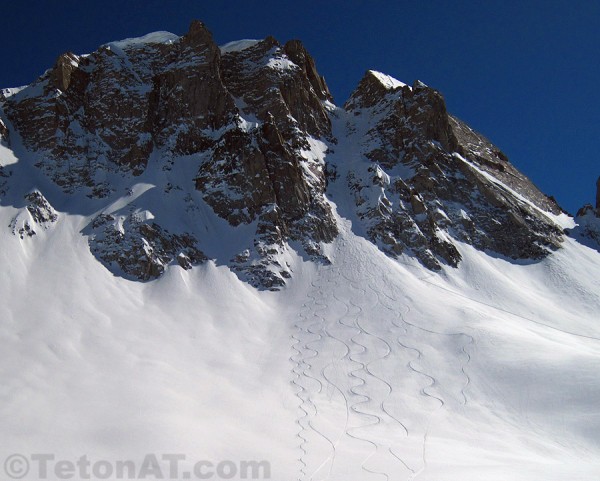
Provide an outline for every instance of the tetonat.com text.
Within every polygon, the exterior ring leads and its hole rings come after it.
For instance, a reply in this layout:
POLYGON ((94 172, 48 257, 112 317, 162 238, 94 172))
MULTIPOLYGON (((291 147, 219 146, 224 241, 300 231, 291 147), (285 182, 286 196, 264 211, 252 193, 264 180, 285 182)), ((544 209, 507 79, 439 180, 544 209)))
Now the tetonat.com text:
POLYGON ((68 480, 72 479, 83 480, 186 480, 255 480, 271 478, 271 467, 269 461, 247 460, 236 461, 230 460, 213 461, 207 460, 194 460, 183 454, 146 454, 140 461, 96 459, 85 454, 73 459, 58 459, 53 453, 38 453, 28 455, 14 454, 4 457, 4 473, 9 479, 46 480, 68 480))

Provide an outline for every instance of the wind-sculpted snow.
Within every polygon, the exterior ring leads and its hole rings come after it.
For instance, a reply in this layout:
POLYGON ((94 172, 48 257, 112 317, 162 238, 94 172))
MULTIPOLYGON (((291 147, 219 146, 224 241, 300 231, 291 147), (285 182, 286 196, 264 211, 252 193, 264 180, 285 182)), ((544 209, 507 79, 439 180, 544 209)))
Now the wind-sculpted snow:
MULTIPOLYGON (((545 359, 534 339, 540 336, 552 345, 566 333, 569 346, 583 343, 587 368, 598 364, 599 330, 579 332, 564 328, 566 319, 553 327, 540 310, 538 320, 518 314, 517 303, 511 308, 478 299, 449 288, 424 271, 410 282, 418 284, 407 290, 407 283, 395 281, 401 271, 379 261, 368 244, 344 236, 331 254, 333 265, 320 267, 310 285, 292 335, 292 384, 299 399, 298 434, 300 480, 393 479, 458 479, 485 474, 486 479, 558 479, 566 472, 594 472, 593 455, 577 442, 543 413, 560 403, 556 396, 584 396, 587 413, 600 394, 598 382, 578 393, 560 394, 562 387, 530 383, 535 372, 544 377, 546 368, 552 371, 557 353, 545 359), (517 329, 510 342, 530 346, 535 352, 513 350, 499 332, 505 333, 517 329), (531 364, 518 364, 522 358, 532 358, 531 364), (497 376, 503 380, 497 387, 491 379, 497 376), (515 377, 509 386, 508 371, 515 377), (549 462, 555 463, 556 468, 546 468, 549 462)), ((575 387, 572 371, 557 378, 557 383, 575 387)), ((570 420, 576 407, 562 406, 570 420)), ((479 287, 487 291, 496 281, 488 281, 479 287)), ((472 252, 466 262, 473 268, 472 252)), ((556 311, 546 311, 556 320, 556 311)), ((593 302, 600 301, 597 290, 593 302)))
MULTIPOLYGON (((599 251, 600 253, 600 206, 594 209, 591 204, 587 204, 579 210, 575 219, 577 226, 569 232, 571 236, 584 244, 599 251)), ((598 190, 600 196, 600 187, 598 190)))
POLYGON ((600 452, 600 277, 598 207, 587 206, 573 220, 512 166, 498 148, 447 112, 442 94, 418 81, 411 86, 370 70, 344 107, 336 107, 315 63, 299 41, 239 41, 218 47, 204 25, 196 20, 184 37, 163 32, 107 44, 88 56, 63 53, 52 68, 28 87, 0 90, 0 313, 0 464, 11 454, 53 453, 57 460, 77 461, 84 453, 96 460, 143 460, 146 453, 186 453, 189 461, 269 460, 272 480, 325 481, 465 481, 598 480, 600 452))
MULTIPOLYGON (((227 266, 208 260, 189 270, 170 268, 157 282, 132 282, 112 275, 97 262, 80 232, 88 219, 65 212, 48 196, 58 213, 58 221, 29 240, 2 230, 0 260, 7 275, 0 277, 0 340, 2 344, 0 411, 1 458, 13 453, 53 452, 60 459, 76 459, 84 453, 95 459, 131 459, 141 463, 145 452, 202 454, 208 461, 269 459, 273 479, 349 481, 382 480, 460 481, 482 478, 493 481, 565 480, 596 481, 600 446, 597 411, 600 400, 600 331, 597 321, 600 300, 599 253, 567 238, 565 247, 540 262, 518 265, 459 244, 463 267, 434 274, 409 257, 394 261, 362 236, 355 235, 350 221, 337 217, 341 233, 325 251, 331 263, 316 263, 289 253, 285 260, 294 275, 280 292, 257 291, 233 276, 227 266)), ((143 183, 104 210, 116 219, 133 209, 141 223, 165 222, 157 189, 143 183), (132 208, 144 198, 152 213, 132 208)), ((193 215, 207 218, 218 232, 231 228, 197 197, 193 215)), ((207 256, 222 258, 240 250, 243 240, 235 237, 226 244, 207 245, 207 256)), ((6 226, 22 207, 1 206, 0 221, 6 226)), ((188 195, 173 189, 170 195, 188 195)))

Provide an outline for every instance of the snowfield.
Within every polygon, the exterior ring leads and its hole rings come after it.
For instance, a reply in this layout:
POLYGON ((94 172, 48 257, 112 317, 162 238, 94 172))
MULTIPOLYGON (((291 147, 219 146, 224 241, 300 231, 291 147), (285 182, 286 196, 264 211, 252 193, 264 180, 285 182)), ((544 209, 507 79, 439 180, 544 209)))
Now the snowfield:
MULTIPOLYGON (((134 180, 110 173, 107 180, 118 192, 108 199, 89 199, 80 193, 68 198, 35 168, 14 134, 11 150, 0 144, 0 165, 14 168, 7 195, 0 197, 0 434, 0 462, 13 454, 52 453, 56 460, 132 460, 140 465, 147 453, 187 455, 182 470, 197 461, 268 461, 273 481, 566 481, 598 481, 600 470, 600 253, 567 237, 562 248, 541 261, 510 261, 460 243, 461 265, 435 274, 407 255, 393 261, 363 237, 351 213, 356 207, 342 182, 328 191, 341 233, 326 249, 331 264, 311 262, 291 248, 286 253, 293 276, 280 292, 259 291, 239 279, 225 264, 255 232, 255 224, 232 228, 203 202, 192 181, 198 169, 198 157, 179 158, 169 173, 160 167, 158 153, 151 158, 147 171, 134 180), (139 216, 159 219, 164 228, 195 232, 210 260, 188 271, 171 264, 161 278, 150 282, 130 281, 112 274, 91 254, 84 228, 101 212, 123 215, 140 204, 139 216), (9 225, 28 216, 22 195, 38 188, 57 211, 57 222, 36 227, 34 237, 14 235, 9 225), (166 195, 164 185, 184 186, 166 195), (176 201, 192 213, 169 208, 176 201)), ((343 166, 358 168, 358 145, 343 144, 345 117, 333 125, 340 142, 331 158, 344 180, 343 166)), ((168 42, 174 39, 165 33, 111 44, 114 48, 138 41, 168 42)), ((322 159, 326 149, 316 141, 305 158, 322 159)), ((253 40, 224 45, 226 51, 247 48, 253 40)), ((161 461, 165 479, 187 479, 169 476, 169 462, 161 461)), ((400 84, 386 76, 390 89, 400 84)), ((51 472, 45 479, 63 479, 51 472)), ((33 471, 27 479, 40 479, 33 471)))
MULTIPOLYGON (((389 259, 370 243, 352 233, 348 221, 340 220, 344 231, 331 248, 332 266, 318 265, 295 258, 295 278, 283 292, 260 292, 239 281, 227 268, 210 262, 188 272, 173 266, 162 279, 147 283, 131 282, 110 274, 91 254, 80 232, 81 217, 62 215, 58 225, 35 238, 23 240, 2 230, 1 327, 2 348, 0 412, 3 454, 54 453, 58 459, 77 459, 84 453, 95 459, 142 459, 146 453, 186 453, 189 459, 270 461, 272 479, 333 480, 400 479, 439 480, 595 480, 600 472, 600 345, 599 253, 568 239, 563 249, 541 262, 518 265, 462 246, 463 266, 434 275, 406 257, 406 264, 389 259)), ((9 225, 12 207, 0 209, 1 225, 9 225)))

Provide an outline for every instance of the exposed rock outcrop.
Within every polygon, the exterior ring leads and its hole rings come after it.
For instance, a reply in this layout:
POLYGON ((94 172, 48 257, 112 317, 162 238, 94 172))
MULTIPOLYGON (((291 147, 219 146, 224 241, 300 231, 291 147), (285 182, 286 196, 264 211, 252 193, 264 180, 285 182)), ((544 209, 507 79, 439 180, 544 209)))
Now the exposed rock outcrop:
POLYGON ((600 251, 600 176, 596 184, 596 208, 591 204, 587 204, 578 210, 575 219, 576 227, 569 231, 570 236, 576 239, 580 242, 599 251, 600 251))
MULTIPOLYGON (((4 163, 0 157, 0 199, 5 196, 8 188, 8 180, 11 175, 11 171, 3 165, 4 163)), ((0 116, 0 144, 5 146, 10 147, 10 133, 6 125, 0 116)), ((4 92, 0 90, 0 115, 2 113, 1 107, 5 100, 4 92)))
POLYGON ((199 22, 193 22, 187 35, 169 41, 159 40, 111 42, 85 58, 69 53, 61 55, 53 68, 29 87, 7 100, 7 112, 22 135, 27 146, 39 153, 39 165, 68 193, 85 186, 95 195, 107 192, 93 180, 98 172, 115 172, 126 170, 136 175, 142 173, 154 148, 165 147, 168 152, 176 154, 199 152, 212 143, 211 130, 228 126, 235 114, 235 106, 220 79, 220 53, 207 29, 199 22))
MULTIPOLYGON (((91 198, 110 197, 115 191, 113 178, 125 175, 139 176, 146 171, 150 157, 155 152, 162 170, 169 171, 180 156, 193 156, 200 161, 195 186, 218 215, 235 225, 257 222, 256 237, 249 240, 247 248, 253 253, 243 262, 232 261, 240 271, 252 271, 254 279, 258 270, 272 272, 264 266, 278 264, 273 252, 281 253, 288 238, 300 241, 311 256, 321 258, 320 243, 330 241, 338 234, 331 210, 324 196, 325 182, 324 145, 319 155, 313 155, 315 143, 331 136, 331 125, 327 109, 331 96, 312 59, 299 41, 290 41, 284 47, 271 37, 246 48, 222 53, 201 21, 193 21, 186 35, 152 34, 141 38, 109 43, 90 55, 82 57, 69 53, 61 55, 52 69, 30 86, 8 99, 7 112, 29 149, 37 153, 37 165, 69 195, 82 190, 91 198)), ((150 270, 119 266, 134 277, 154 276, 164 262, 163 254, 157 254, 150 270)), ((278 280, 267 282, 268 286, 283 282, 288 273, 284 269, 276 269, 278 280)), ((113 262, 112 256, 92 250, 108 263, 113 262)), ((144 238, 138 228, 129 235, 144 238)), ((106 238, 117 243, 118 236, 111 234, 106 238)))
POLYGON ((541 258, 560 246, 562 231, 552 220, 551 215, 561 213, 558 205, 540 192, 529 180, 515 169, 500 150, 460 121, 447 113, 444 100, 440 93, 417 81, 411 87, 378 72, 369 71, 344 107, 353 119, 349 124, 350 135, 358 137, 360 153, 372 162, 372 166, 364 173, 354 171, 349 173, 348 185, 357 195, 359 216, 364 220, 369 236, 391 255, 412 251, 428 268, 439 269, 441 262, 456 266, 461 259, 453 239, 471 244, 480 249, 493 251, 514 259, 541 258))
POLYGON ((6 144, 10 143, 9 142, 9 132, 6 126, 2 120, 1 118, 0 121, 0 142, 4 142, 6 144))
POLYGON ((101 214, 94 219, 88 229, 90 248, 93 254, 114 270, 120 270, 128 277, 144 281, 156 278, 163 274, 167 266, 175 263, 187 270, 205 261, 206 257, 198 247, 198 242, 195 237, 187 233, 177 234, 172 234, 154 222, 149 222, 144 215, 137 212, 126 216, 122 216, 107 214, 101 214))
POLYGON ((58 214, 52 206, 42 194, 38 191, 34 191, 25 195, 24 198, 26 205, 12 220, 9 227, 11 228, 13 234, 23 239, 27 237, 32 237, 37 234, 36 229, 49 229, 58 219, 58 214))
MULTIPOLYGON (((89 238, 90 249, 108 268, 125 277, 147 280, 160 276, 171 263, 187 268, 206 260, 210 221, 205 207, 245 235, 234 247, 221 262, 227 263, 241 278, 258 287, 278 290, 293 273, 288 261, 290 245, 315 261, 328 263, 325 246, 340 233, 327 192, 342 185, 353 215, 360 219, 357 228, 389 255, 412 254, 431 270, 445 265, 458 266, 460 241, 515 259, 541 258, 560 245, 562 232, 552 219, 561 209, 518 172, 498 148, 447 112, 442 94, 418 81, 409 86, 378 72, 368 71, 342 110, 337 107, 311 56, 298 39, 282 44, 270 36, 260 41, 241 41, 219 48, 203 23, 194 20, 183 37, 159 31, 144 37, 108 43, 89 55, 62 54, 51 69, 29 86, 2 98, 3 110, 33 156, 35 165, 68 195, 90 203, 95 216, 83 231, 89 238), (142 215, 144 202, 164 211, 162 215, 142 215), (174 215, 181 222, 171 232, 165 228, 174 215), (132 195, 120 196, 125 187, 132 195)), ((12 227, 21 236, 32 235, 34 225, 47 225, 28 210, 30 221, 12 227)), ((8 130, 0 122, 0 139, 8 141, 8 130)))

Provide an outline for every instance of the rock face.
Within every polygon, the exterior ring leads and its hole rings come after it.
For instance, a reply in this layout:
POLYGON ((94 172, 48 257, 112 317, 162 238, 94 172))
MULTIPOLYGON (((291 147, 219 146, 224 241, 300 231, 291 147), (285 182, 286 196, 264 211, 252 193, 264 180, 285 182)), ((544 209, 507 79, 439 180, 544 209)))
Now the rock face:
POLYGON ((235 106, 220 79, 220 54, 209 33, 200 22, 193 22, 187 36, 150 37, 143 41, 109 43, 87 57, 79 57, 71 53, 61 55, 53 68, 29 87, 8 99, 7 111, 29 148, 40 153, 39 166, 68 193, 82 186, 89 188, 93 196, 108 195, 112 186, 94 181, 98 173, 123 172, 139 175, 144 171, 152 150, 163 147, 170 154, 188 154, 205 149, 213 140, 210 133, 229 124, 235 116, 235 106))
MULTIPOLYGON (((442 95, 418 81, 411 87, 378 72, 369 71, 343 108, 336 107, 324 80, 306 49, 295 39, 282 45, 272 37, 259 41, 239 41, 218 48, 204 24, 195 20, 183 37, 163 32, 111 43, 86 56, 64 53, 52 68, 30 86, 2 97, 2 111, 19 133, 40 172, 60 187, 65 197, 94 205, 88 226, 83 229, 93 254, 113 271, 130 278, 148 280, 160 276, 170 264, 188 268, 216 257, 207 251, 226 252, 228 257, 215 259, 230 266, 241 278, 260 288, 278 289, 292 274, 287 258, 291 246, 315 261, 328 262, 324 248, 340 233, 329 196, 347 196, 352 210, 340 214, 356 216, 365 235, 391 256, 413 255, 432 270, 461 261, 457 240, 516 259, 541 258, 560 245, 562 231, 551 219, 561 209, 512 166, 498 148, 447 112, 442 95), (215 241, 236 246, 230 249, 214 248, 212 213, 229 225, 232 239, 215 241)), ((0 118, 0 137, 7 142, 10 134, 0 118)))
POLYGON ((270 37, 242 50, 225 51, 222 58, 223 80, 239 108, 239 119, 234 128, 225 133, 210 151, 210 161, 202 165, 195 180, 196 186, 203 194, 204 199, 217 213, 234 225, 258 221, 257 238, 255 244, 257 256, 245 254, 234 259, 235 269, 246 273, 252 283, 273 287, 282 285, 289 272, 284 268, 275 273, 262 268, 269 275, 256 279, 256 262, 277 265, 274 255, 281 254, 285 239, 301 241, 306 252, 317 258, 321 255, 319 244, 332 241, 337 234, 337 228, 330 207, 325 198, 325 171, 323 157, 313 153, 313 146, 319 139, 331 136, 331 126, 325 102, 331 99, 328 89, 314 67, 314 62, 298 41, 292 41, 283 46, 270 37))
POLYGON ((356 194, 358 208, 357 213, 364 223, 369 237, 391 255, 407 252, 414 253, 428 268, 439 269, 442 263, 456 266, 461 258, 455 244, 456 240, 515 259, 539 259, 560 246, 562 231, 552 220, 551 215, 560 213, 560 207, 534 187, 529 180, 514 168, 500 150, 456 118, 447 113, 444 100, 440 93, 418 81, 411 87, 378 72, 369 71, 344 107, 349 116, 348 131, 356 140, 356 148, 362 156, 371 162, 366 171, 350 170, 347 174, 348 187, 356 194))
MULTIPOLYGON (((6 125, 2 119, 2 105, 5 98, 3 93, 0 89, 0 146, 10 146, 10 134, 8 129, 6 125)), ((5 196, 8 185, 8 180, 11 174, 9 170, 4 167, 1 156, 0 157, 0 200, 5 196)))
MULTIPOLYGON (((246 249, 231 259, 233 267, 255 285, 278 287, 290 274, 277 258, 284 251, 286 240, 299 241, 310 256, 322 258, 319 244, 329 242, 338 234, 332 211, 324 196, 325 184, 324 153, 314 154, 314 145, 332 134, 327 104, 331 97, 323 79, 318 75, 314 62, 299 41, 292 41, 283 46, 271 37, 243 49, 230 48, 222 53, 203 24, 195 20, 182 38, 163 33, 107 44, 85 58, 67 52, 59 57, 54 67, 30 86, 6 100, 6 111, 30 150, 36 152, 37 166, 68 194, 84 191, 89 198, 110 197, 116 193, 114 177, 139 176, 148 172, 148 162, 154 154, 162 171, 172 170, 181 157, 194 157, 198 165, 194 181, 205 202, 233 226, 256 223, 256 234, 246 249)), ((166 255, 158 254, 136 268, 129 261, 146 237, 132 220, 133 229, 122 235, 137 237, 121 245, 139 246, 119 258, 105 244, 116 243, 120 236, 112 232, 96 233, 93 251, 107 264, 116 262, 126 274, 145 279, 161 274, 166 255)))
POLYGON ((58 219, 58 214, 43 195, 38 191, 34 191, 25 195, 26 206, 12 220, 9 227, 11 228, 13 234, 23 239, 37 235, 36 229, 49 229, 58 219))
POLYGON ((592 204, 587 204, 578 210, 575 219, 577 226, 569 232, 570 235, 579 241, 599 251, 600 251, 600 177, 599 177, 596 184, 596 208, 594 208, 592 204))
POLYGON ((0 121, 0 142, 3 142, 7 144, 9 143, 9 132, 6 126, 2 120, 1 118, 0 121))
POLYGON ((198 241, 190 234, 175 235, 170 233, 154 222, 147 222, 143 215, 134 212, 128 216, 116 216, 108 214, 101 214, 91 222, 89 242, 91 251, 109 267, 117 267, 132 279, 148 280, 158 277, 164 273, 166 266, 175 262, 186 270, 205 261, 206 257, 197 247, 198 241))

